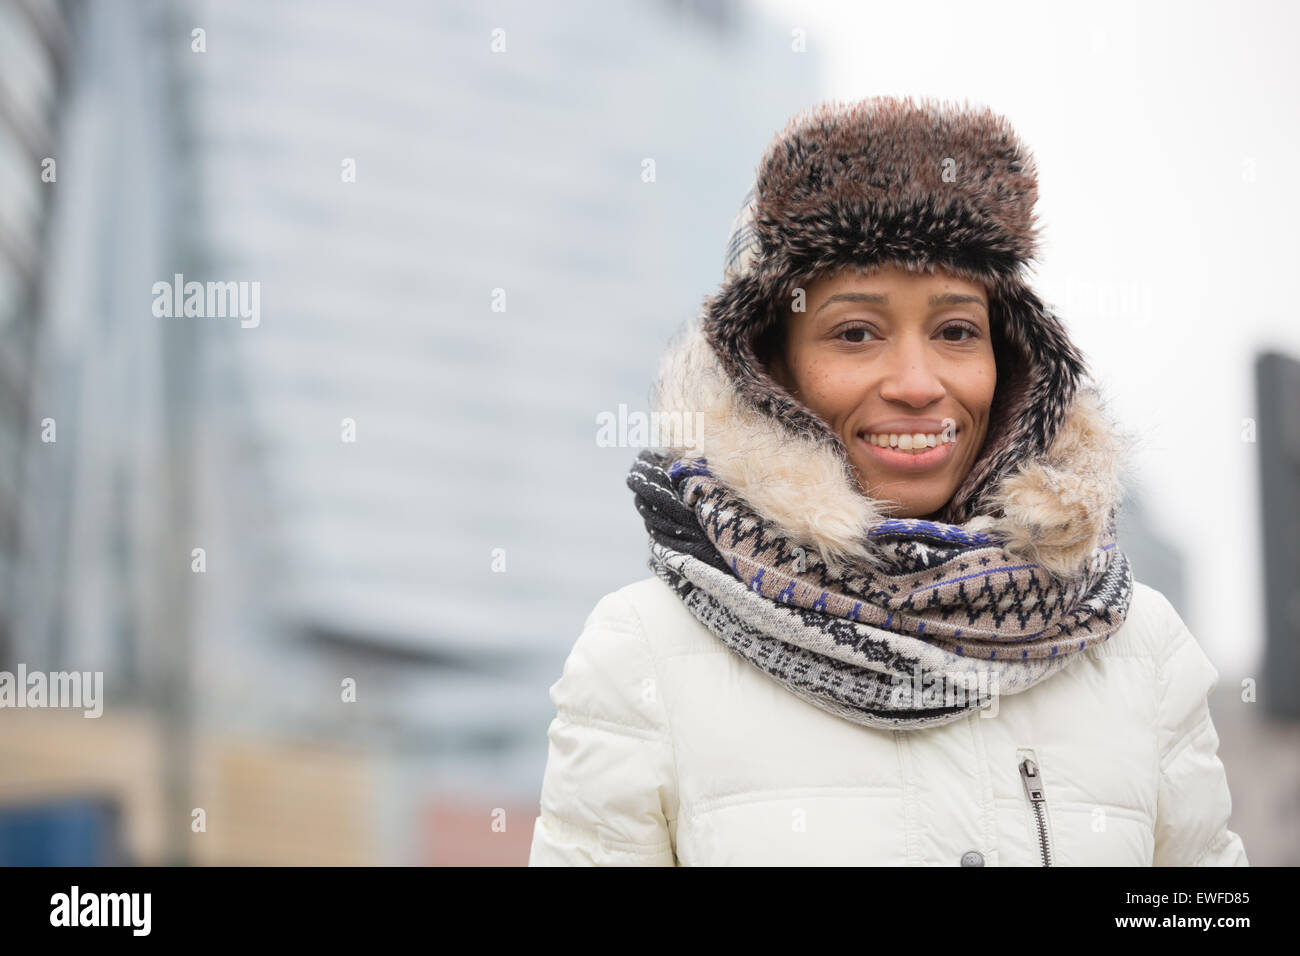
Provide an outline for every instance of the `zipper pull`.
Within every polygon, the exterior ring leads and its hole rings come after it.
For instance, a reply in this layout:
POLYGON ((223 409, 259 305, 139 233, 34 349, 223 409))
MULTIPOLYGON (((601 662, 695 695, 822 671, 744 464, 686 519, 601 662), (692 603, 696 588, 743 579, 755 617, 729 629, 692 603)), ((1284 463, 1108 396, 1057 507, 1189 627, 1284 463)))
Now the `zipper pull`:
POLYGON ((1045 797, 1039 768, 1033 758, 1025 754, 1019 764, 1019 771, 1033 812, 1034 822, 1037 829, 1042 866, 1052 866, 1052 853, 1047 829, 1045 797))
POLYGON ((1026 757, 1020 764, 1020 772, 1026 792, 1030 800, 1034 802, 1041 802, 1045 800, 1041 779, 1037 767, 1030 758, 1026 757))

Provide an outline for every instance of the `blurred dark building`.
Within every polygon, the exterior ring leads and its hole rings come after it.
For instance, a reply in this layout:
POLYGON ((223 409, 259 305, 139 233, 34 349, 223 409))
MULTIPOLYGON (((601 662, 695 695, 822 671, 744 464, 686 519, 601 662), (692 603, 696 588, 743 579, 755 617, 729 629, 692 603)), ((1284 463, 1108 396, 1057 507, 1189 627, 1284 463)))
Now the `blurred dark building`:
POLYGON ((1266 713, 1277 718, 1300 719, 1300 360, 1274 352, 1257 355, 1255 370, 1257 411, 1255 440, 1259 451, 1260 489, 1266 636, 1263 679, 1260 696, 1266 713))

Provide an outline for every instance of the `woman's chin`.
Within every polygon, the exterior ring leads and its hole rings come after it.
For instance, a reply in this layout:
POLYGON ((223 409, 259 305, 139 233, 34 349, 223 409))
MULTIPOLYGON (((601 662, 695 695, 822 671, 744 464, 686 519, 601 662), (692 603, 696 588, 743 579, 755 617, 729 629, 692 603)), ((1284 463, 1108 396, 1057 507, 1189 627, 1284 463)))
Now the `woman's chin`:
POLYGON ((955 488, 939 487, 931 488, 917 487, 928 483, 921 479, 913 479, 908 482, 907 494, 897 494, 897 479, 887 482, 873 481, 869 475, 863 493, 877 500, 895 502, 886 510, 890 517, 904 519, 922 519, 933 520, 948 502, 955 488))
POLYGON ((901 519, 916 519, 934 521, 936 517, 941 509, 937 507, 920 506, 895 510, 890 516, 901 519))

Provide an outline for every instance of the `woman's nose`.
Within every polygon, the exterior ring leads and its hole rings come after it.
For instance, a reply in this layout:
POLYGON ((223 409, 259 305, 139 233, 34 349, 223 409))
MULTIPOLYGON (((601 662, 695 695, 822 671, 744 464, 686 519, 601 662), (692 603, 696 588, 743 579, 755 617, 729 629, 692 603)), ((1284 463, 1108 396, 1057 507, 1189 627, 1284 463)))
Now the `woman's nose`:
POLYGON ((888 364, 880 389, 881 396, 888 401, 896 401, 917 408, 928 406, 944 396, 945 389, 933 365, 934 357, 923 343, 904 340, 896 345, 884 359, 888 364))

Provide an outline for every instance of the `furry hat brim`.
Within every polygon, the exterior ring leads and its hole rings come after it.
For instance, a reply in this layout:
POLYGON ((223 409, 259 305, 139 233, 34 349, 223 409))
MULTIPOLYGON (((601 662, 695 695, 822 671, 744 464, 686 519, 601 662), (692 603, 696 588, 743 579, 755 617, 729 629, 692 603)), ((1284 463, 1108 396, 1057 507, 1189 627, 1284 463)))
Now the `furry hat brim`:
POLYGON ((842 268, 897 264, 917 273, 943 270, 985 286, 999 370, 987 435, 979 457, 938 517, 957 525, 989 510, 993 493, 1019 463, 1043 456, 1065 424, 1087 366, 1059 321, 1022 277, 1037 250, 1036 172, 1032 158, 1006 120, 991 111, 941 102, 884 97, 848 104, 824 104, 796 116, 769 146, 728 247, 728 270, 721 290, 706 301, 701 326, 738 400, 769 419, 790 439, 843 453, 842 442, 821 419, 774 380, 759 357, 759 342, 779 321, 795 290, 842 268))

